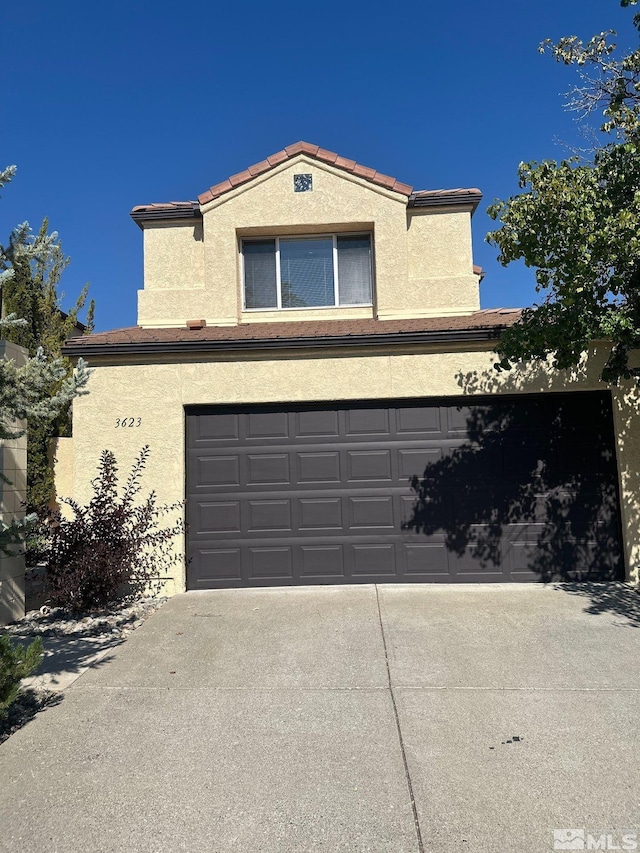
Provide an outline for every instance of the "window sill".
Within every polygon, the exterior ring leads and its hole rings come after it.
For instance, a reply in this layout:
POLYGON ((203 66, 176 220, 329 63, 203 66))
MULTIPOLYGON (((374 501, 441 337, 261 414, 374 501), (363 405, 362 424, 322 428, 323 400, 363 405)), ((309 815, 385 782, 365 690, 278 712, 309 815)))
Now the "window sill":
POLYGON ((329 320, 374 318, 374 305, 359 306, 344 306, 321 308, 295 308, 276 310, 278 309, 251 309, 242 311, 240 319, 240 323, 285 322, 299 322, 307 320, 329 320))

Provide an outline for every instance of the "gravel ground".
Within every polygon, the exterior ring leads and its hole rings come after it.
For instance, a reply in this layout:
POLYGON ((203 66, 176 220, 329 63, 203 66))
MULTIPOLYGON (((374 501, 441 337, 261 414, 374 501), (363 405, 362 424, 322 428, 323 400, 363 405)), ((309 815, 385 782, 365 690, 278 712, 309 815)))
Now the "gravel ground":
MULTIPOLYGON (((166 597, 149 597, 127 602, 119 606, 74 615, 61 607, 51 608, 46 605, 37 610, 30 611, 22 618, 0 629, 0 635, 6 635, 17 640, 26 640, 40 636, 46 649, 46 637, 63 637, 68 636, 73 638, 106 636, 124 640, 166 601, 166 597)), ((0 718, 0 744, 43 709, 62 700, 60 692, 34 688, 21 690, 4 719, 0 718)))

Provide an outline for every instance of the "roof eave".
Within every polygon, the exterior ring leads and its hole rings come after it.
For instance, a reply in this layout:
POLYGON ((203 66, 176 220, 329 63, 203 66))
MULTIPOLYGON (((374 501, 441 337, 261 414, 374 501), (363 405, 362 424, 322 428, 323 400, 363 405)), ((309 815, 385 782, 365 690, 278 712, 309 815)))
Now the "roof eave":
POLYGON ((467 342, 496 341, 508 324, 486 328, 354 335, 335 335, 322 337, 294 336, 283 338, 268 338, 208 340, 200 338, 192 340, 168 341, 146 341, 91 344, 86 337, 81 345, 63 345, 62 351, 65 356, 132 355, 170 353, 246 351, 288 349, 313 349, 335 347, 348 348, 467 342))
POLYGON ((482 193, 478 192, 471 192, 465 193, 455 192, 449 193, 443 192, 432 195, 427 191, 424 192, 414 192, 409 197, 407 207, 413 208, 464 207, 471 207, 471 216, 475 212, 482 199, 482 193))
POLYGON ((180 219, 185 220, 200 219, 202 215, 198 202, 193 202, 190 206, 178 207, 149 206, 148 208, 135 208, 130 212, 130 216, 142 230, 147 222, 171 221, 180 219))

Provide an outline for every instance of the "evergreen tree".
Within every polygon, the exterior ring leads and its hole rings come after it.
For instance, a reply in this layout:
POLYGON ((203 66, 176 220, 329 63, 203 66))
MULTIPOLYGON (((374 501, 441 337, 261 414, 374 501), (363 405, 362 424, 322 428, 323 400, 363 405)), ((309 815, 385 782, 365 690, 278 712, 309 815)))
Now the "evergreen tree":
MULTIPOLYGON (((89 371, 81 358, 74 372, 61 357, 50 357, 41 345, 20 368, 12 361, 0 360, 0 439, 20 437, 25 432, 15 427, 15 420, 43 421, 50 422, 67 412, 73 398, 83 393, 89 377, 89 371)), ((27 266, 33 270, 48 269, 47 265, 60 249, 56 234, 47 234, 46 229, 33 236, 26 222, 14 229, 10 239, 9 250, 0 249, 0 286, 5 293, 17 276, 27 266)), ((21 542, 28 527, 36 518, 31 513, 24 521, 8 523, 0 518, 0 551, 11 554, 11 546, 21 542)), ((17 318, 14 313, 0 320, 0 337, 26 332, 32 320, 17 318)), ((14 177, 15 166, 0 171, 0 189, 14 177)), ((35 297, 31 297, 31 306, 35 297)))
MULTIPOLYGON (((66 315, 61 309, 58 287, 62 273, 69 263, 56 233, 48 234, 48 220, 44 219, 32 245, 42 247, 39 251, 24 253, 24 236, 20 231, 14 232, 4 253, 5 262, 10 264, 13 274, 2 287, 2 316, 15 315, 26 322, 19 325, 15 324, 5 330, 4 338, 26 348, 33 357, 41 347, 47 357, 57 359, 61 357, 61 346, 73 332, 78 322, 78 314, 86 302, 88 285, 84 287, 73 308, 66 315)), ((71 420, 70 405, 66 405, 55 417, 31 418, 28 427, 27 510, 42 514, 50 504, 54 491, 54 474, 49 453, 51 438, 71 435, 71 420)), ((91 332, 94 304, 92 300, 88 312, 87 332, 91 332)), ((72 375, 72 367, 65 358, 66 376, 72 375)), ((54 395, 60 384, 57 380, 48 392, 54 395)))

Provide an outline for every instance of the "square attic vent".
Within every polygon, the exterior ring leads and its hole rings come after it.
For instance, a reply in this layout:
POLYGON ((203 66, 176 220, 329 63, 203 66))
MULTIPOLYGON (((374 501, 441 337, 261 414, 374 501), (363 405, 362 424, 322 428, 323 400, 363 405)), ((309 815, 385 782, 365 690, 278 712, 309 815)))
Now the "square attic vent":
POLYGON ((294 192, 305 192, 312 191, 313 187, 313 180, 311 174, 294 174, 293 178, 294 186, 294 192))

